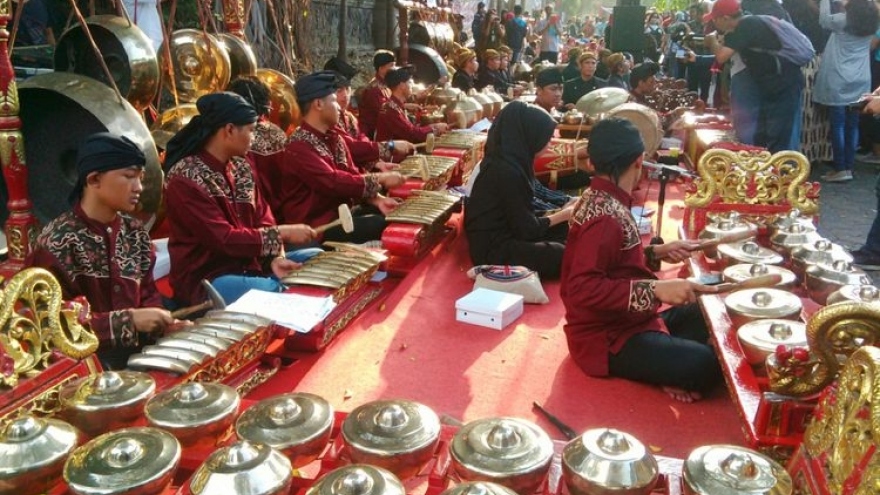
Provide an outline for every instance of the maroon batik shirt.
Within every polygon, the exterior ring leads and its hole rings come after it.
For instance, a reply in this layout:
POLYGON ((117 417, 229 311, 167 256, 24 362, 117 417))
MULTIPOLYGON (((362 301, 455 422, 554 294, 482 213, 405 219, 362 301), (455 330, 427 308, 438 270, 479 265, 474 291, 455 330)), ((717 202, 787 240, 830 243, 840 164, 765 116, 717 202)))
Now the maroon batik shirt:
POLYGON ((377 123, 376 135, 376 139, 380 141, 397 139, 404 140, 414 143, 422 143, 426 141, 427 137, 432 131, 432 126, 417 126, 410 121, 402 102, 393 95, 383 106, 380 112, 380 117, 377 123))
POLYGON ((149 235, 139 220, 120 214, 109 224, 90 219, 77 202, 72 211, 62 214, 44 228, 26 262, 30 266, 46 268, 53 273, 61 285, 65 300, 84 295, 91 307, 91 327, 100 340, 99 349, 118 348, 136 348, 141 344, 130 310, 145 307, 162 307, 161 297, 156 288, 152 273, 155 257, 149 235))
POLYGON ((169 252, 171 259, 170 281, 177 301, 186 304, 202 303, 207 296, 200 284, 202 279, 211 280, 222 275, 268 275, 269 261, 280 253, 283 243, 273 215, 257 188, 251 164, 244 158, 236 157, 225 164, 206 152, 184 158, 173 166, 166 177, 165 196, 167 219, 170 227, 169 252))
POLYGON ((563 259, 560 294, 566 310, 566 323, 564 327, 571 356, 581 369, 589 375, 604 376, 608 374, 608 353, 618 353, 631 336, 645 331, 659 331, 668 333, 657 313, 659 303, 654 295, 655 274, 647 268, 638 228, 629 208, 632 198, 624 191, 607 180, 594 177, 590 187, 584 193, 576 205, 569 223, 569 234, 563 259))
POLYGON ((283 165, 284 148, 287 142, 287 136, 281 128, 267 120, 261 119, 256 125, 253 134, 251 148, 248 155, 253 164, 261 194, 267 203, 272 207, 277 203, 277 199, 272 196, 272 186, 280 177, 280 169, 283 165))
POLYGON ((359 124, 361 132, 369 138, 373 138, 375 134, 380 111, 384 103, 390 99, 391 95, 390 89, 385 85, 384 81, 377 77, 371 80, 361 93, 358 103, 358 108, 359 124))
POLYGON ((281 198, 280 208, 276 215, 281 223, 304 223, 314 227, 337 219, 339 204, 350 204, 375 197, 381 188, 376 176, 372 174, 363 174, 353 162, 345 141, 337 126, 323 133, 304 122, 290 137, 285 153, 284 165, 281 179, 275 186, 281 198))
POLYGON ((367 136, 360 131, 357 118, 350 112, 346 110, 340 110, 340 117, 337 127, 337 131, 345 140, 351 154, 352 159, 361 171, 370 171, 374 169, 376 163, 380 160, 391 161, 393 157, 387 142, 378 142, 370 140, 367 136))

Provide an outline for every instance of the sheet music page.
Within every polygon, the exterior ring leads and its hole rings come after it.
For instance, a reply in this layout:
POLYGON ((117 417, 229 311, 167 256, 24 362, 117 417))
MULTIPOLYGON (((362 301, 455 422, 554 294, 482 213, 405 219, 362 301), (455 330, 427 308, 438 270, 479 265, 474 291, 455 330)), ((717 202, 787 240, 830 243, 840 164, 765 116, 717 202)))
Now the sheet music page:
POLYGON ((330 313, 336 306, 332 296, 322 297, 300 295, 300 294, 268 292, 252 289, 236 301, 227 306, 227 310, 259 315, 273 320, 280 325, 291 328, 300 333, 308 333, 330 313))

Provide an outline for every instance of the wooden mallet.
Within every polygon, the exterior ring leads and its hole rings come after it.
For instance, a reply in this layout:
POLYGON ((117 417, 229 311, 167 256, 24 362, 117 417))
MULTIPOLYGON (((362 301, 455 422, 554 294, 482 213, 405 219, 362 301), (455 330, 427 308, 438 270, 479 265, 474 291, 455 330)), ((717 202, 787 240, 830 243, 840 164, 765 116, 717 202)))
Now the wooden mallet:
POLYGON ((226 308, 226 304, 224 299, 208 280, 202 279, 201 284, 207 295, 207 300, 198 304, 178 309, 172 312, 171 316, 176 319, 184 319, 192 315, 206 310, 213 309, 222 310, 226 308))
POLYGON ((312 228, 317 233, 321 233, 331 228, 341 225, 344 232, 346 233, 350 233, 354 231, 354 224, 351 210, 347 204, 344 203, 339 205, 338 210, 338 219, 332 222, 312 228))
POLYGON ((423 143, 415 144, 414 147, 416 149, 424 148, 426 154, 432 154, 434 150, 435 146, 435 136, 433 133, 429 133, 426 138, 426 141, 423 143))
POLYGON ((409 173, 404 175, 405 178, 411 178, 415 177, 420 179, 426 182, 430 179, 430 173, 428 163, 426 156, 422 155, 413 155, 416 160, 418 165, 418 169, 414 172, 409 173))

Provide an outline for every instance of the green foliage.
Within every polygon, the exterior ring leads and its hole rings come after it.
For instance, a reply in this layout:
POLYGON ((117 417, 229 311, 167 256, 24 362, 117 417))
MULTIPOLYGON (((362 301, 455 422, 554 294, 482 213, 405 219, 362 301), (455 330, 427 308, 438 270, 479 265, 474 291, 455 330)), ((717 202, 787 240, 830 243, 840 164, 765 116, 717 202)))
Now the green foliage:
MULTIPOLYGON (((199 29, 201 28, 196 0, 178 0, 177 2, 174 23, 174 29, 192 28, 199 29)), ((165 21, 166 23, 170 10, 171 1, 165 1, 162 4, 165 21)))
POLYGON ((692 3, 690 0, 655 0, 653 4, 654 8, 660 12, 669 11, 687 11, 688 6, 692 3))

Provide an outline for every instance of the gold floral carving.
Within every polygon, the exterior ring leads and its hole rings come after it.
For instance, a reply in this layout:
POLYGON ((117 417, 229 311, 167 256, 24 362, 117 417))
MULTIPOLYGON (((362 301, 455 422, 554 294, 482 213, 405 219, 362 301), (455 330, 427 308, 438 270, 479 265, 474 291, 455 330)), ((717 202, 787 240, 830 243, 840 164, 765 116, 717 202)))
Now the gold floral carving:
POLYGON ((274 333, 274 325, 260 327, 219 354, 205 365, 193 370, 185 377, 185 381, 211 382, 219 382, 233 375, 250 362, 262 356, 271 340, 274 333))
POLYGON ((59 392, 65 385, 81 378, 79 375, 69 375, 54 385, 43 391, 38 395, 21 406, 1 417, 0 418, 0 432, 4 429, 7 424, 25 415, 34 415, 44 417, 48 417, 53 416, 60 411, 61 407, 59 399, 59 392))
POLYGON ((41 268, 29 268, 19 272, 11 278, 0 294, 0 358, 11 359, 13 366, 10 374, 0 373, 0 386, 14 387, 22 375, 30 375, 46 368, 52 351, 56 350, 73 359, 82 359, 97 351, 99 340, 87 325, 89 311, 86 303, 77 301, 63 302, 61 286, 51 273, 41 268))
POLYGON ((880 341, 880 308, 866 303, 852 302, 829 305, 819 310, 810 319, 807 325, 807 339, 811 360, 803 365, 808 368, 804 372, 769 370, 769 384, 772 391, 783 395, 800 396, 809 396, 820 392, 836 378, 839 372, 841 357, 846 358, 863 346, 876 346, 880 341))
POLYGON ((368 291, 363 294, 356 304, 355 304, 343 315, 326 329, 322 338, 322 347, 327 345, 335 336, 339 332, 371 302, 381 293, 381 289, 377 288, 368 291))
MULTIPOLYGON (((0 159, 5 166, 10 166, 13 156, 17 157, 18 167, 23 167, 26 162, 23 137, 21 131, 0 131, 0 159)), ((0 108, 2 108, 2 103, 0 103, 0 108)))
POLYGON ((244 0, 224 0, 223 3, 224 21, 228 30, 234 35, 240 37, 242 36, 242 28, 244 20, 244 0))
POLYGON ((691 208, 703 208, 719 199, 722 203, 754 205, 786 205, 799 209, 804 215, 812 215, 818 213, 818 201, 813 197, 817 195, 812 184, 806 182, 810 172, 810 162, 800 153, 789 151, 778 152, 772 155, 768 152, 736 152, 720 149, 711 149, 702 155, 697 166, 698 180, 694 182, 695 190, 686 194, 685 205, 691 208))
MULTIPOLYGON (((4 92, 0 92, 0 116, 7 117, 18 116, 20 107, 19 102, 19 97, 17 89, 17 84, 13 78, 8 82, 8 86, 4 92)), ((20 131, 12 131, 16 133, 20 135, 20 131)))
POLYGON ((7 223, 6 230, 8 241, 8 249, 10 257, 14 259, 23 259, 26 244, 24 240, 26 237, 22 230, 22 226, 9 223, 7 223))
POLYGON ((245 397, 255 388, 269 380, 273 376, 276 374, 280 367, 280 363, 279 365, 266 369, 259 369, 255 371, 244 381, 235 388, 240 397, 245 397))
POLYGON ((804 445, 809 455, 822 463, 829 493, 852 493, 856 495, 868 495, 880 492, 880 455, 876 454, 876 442, 880 440, 880 349, 873 347, 862 347, 851 355, 840 376, 836 391, 825 396, 820 403, 813 420, 805 432, 804 445), (849 489, 844 490, 845 485, 849 485, 849 489))
MULTIPOLYGON (((0 0, 0 16, 9 16, 11 12, 9 0, 0 0)), ((8 33, 7 36, 5 37, 8 37, 8 33)))

